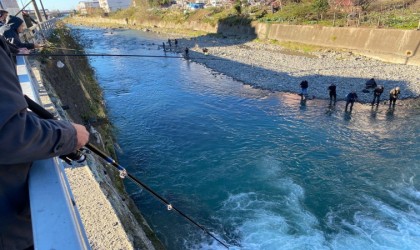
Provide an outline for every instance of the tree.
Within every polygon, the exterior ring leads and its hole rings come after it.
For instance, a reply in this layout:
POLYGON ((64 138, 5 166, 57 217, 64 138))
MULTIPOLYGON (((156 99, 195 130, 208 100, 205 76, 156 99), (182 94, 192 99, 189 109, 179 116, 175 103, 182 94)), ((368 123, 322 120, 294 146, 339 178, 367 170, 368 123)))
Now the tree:
POLYGON ((330 7, 328 0, 315 0, 313 4, 312 5, 313 8, 316 13, 321 16, 321 21, 323 15, 330 7))
POLYGON ((328 0, 329 5, 333 10, 333 26, 335 26, 336 16, 336 12, 337 12, 339 8, 343 6, 343 0, 328 0))
POLYGON ((360 6, 363 11, 367 10, 372 3, 376 2, 376 0, 354 0, 354 5, 356 6, 360 6))
POLYGON ((150 6, 156 6, 154 7, 159 6, 168 5, 170 2, 170 0, 148 0, 150 6))
POLYGON ((241 14, 241 1, 240 0, 236 0, 234 7, 235 11, 236 9, 237 14, 241 14))

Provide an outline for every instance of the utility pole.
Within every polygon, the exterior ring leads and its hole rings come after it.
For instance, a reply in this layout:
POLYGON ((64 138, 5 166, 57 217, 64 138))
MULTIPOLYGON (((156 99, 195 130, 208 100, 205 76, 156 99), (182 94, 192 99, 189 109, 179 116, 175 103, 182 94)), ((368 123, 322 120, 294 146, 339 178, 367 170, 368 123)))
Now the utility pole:
POLYGON ((35 0, 32 0, 32 2, 35 12, 37 18, 40 23, 42 22, 42 18, 39 11, 38 7, 35 0))
POLYGON ((45 10, 43 4, 42 0, 39 0, 41 5, 42 10, 43 10, 44 17, 47 21, 48 19, 48 15, 47 15, 45 10))

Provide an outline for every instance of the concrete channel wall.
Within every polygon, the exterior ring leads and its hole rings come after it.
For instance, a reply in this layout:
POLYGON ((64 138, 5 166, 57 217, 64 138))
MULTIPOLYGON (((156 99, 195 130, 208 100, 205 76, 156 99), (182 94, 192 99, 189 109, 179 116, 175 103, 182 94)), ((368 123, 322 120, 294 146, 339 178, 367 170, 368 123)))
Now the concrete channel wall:
POLYGON ((226 35, 249 36, 261 39, 269 39, 281 41, 289 41, 314 45, 326 47, 353 50, 370 57, 393 63, 407 64, 420 66, 420 31, 416 30, 406 30, 344 27, 332 27, 301 25, 274 24, 254 22, 248 26, 235 26, 224 24, 213 26, 209 24, 196 22, 175 23, 160 21, 152 21, 138 22, 137 20, 100 18, 75 18, 78 22, 89 24, 98 24, 103 23, 127 25, 131 28, 138 27, 156 27, 170 29, 187 29, 215 33, 217 32, 226 35))
POLYGON ((282 41, 290 41, 328 47, 349 49, 358 51, 370 56, 376 57, 383 60, 395 63, 400 63, 416 65, 420 65, 420 31, 414 30, 403 30, 385 29, 363 28, 339 27, 307 26, 302 26, 278 24, 273 24, 253 23, 252 25, 256 32, 257 37, 261 39, 270 39, 282 41))

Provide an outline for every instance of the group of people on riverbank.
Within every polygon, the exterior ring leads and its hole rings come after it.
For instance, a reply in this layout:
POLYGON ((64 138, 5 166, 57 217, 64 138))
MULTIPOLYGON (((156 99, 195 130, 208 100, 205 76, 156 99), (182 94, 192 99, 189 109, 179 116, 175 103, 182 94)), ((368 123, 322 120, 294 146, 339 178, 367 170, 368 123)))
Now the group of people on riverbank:
MULTIPOLYGON (((373 93, 373 99, 371 103, 372 108, 375 104, 379 107, 380 97, 384 91, 384 87, 380 85, 377 85, 373 78, 366 83, 366 88, 374 88, 373 93)), ((352 91, 346 95, 345 99, 346 101, 345 112, 349 111, 352 112, 353 107, 354 103, 358 100, 358 96, 356 91, 352 91)), ((389 93, 389 107, 395 107, 397 100, 400 94, 400 87, 396 87, 391 89, 389 93)), ((329 91, 330 105, 335 104, 337 99, 337 86, 333 83, 326 89, 329 91)), ((307 80, 305 80, 300 83, 301 91, 300 95, 302 102, 308 98, 308 92, 309 84, 307 80)))
POLYGON ((172 50, 172 47, 176 48, 175 49, 175 51, 178 47, 178 41, 179 40, 175 39, 173 41, 170 39, 169 38, 167 44, 164 42, 162 42, 162 47, 165 52, 168 50, 172 50))
POLYGON ((177 52, 182 52, 184 53, 184 57, 188 59, 189 57, 189 48, 187 47, 184 48, 183 51, 178 51, 178 40, 176 39, 170 40, 172 39, 168 39, 168 43, 162 42, 162 48, 164 52, 170 51, 177 52))

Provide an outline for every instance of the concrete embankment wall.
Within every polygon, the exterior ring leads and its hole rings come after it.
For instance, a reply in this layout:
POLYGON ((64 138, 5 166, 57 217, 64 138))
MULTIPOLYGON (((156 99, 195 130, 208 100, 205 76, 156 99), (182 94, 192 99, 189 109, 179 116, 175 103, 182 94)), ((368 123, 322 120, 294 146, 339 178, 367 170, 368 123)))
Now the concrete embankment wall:
POLYGON ((327 47, 351 49, 361 52, 369 56, 376 57, 383 60, 395 63, 405 63, 415 65, 420 65, 420 31, 412 30, 399 30, 385 29, 363 28, 339 27, 303 26, 276 24, 271 24, 253 23, 252 25, 256 32, 257 37, 261 39, 270 39, 282 41, 291 41, 327 47))
POLYGON ((137 20, 123 20, 104 18, 77 18, 77 22, 95 24, 106 23, 110 23, 127 26, 132 28, 137 26, 146 27, 155 27, 171 29, 185 29, 202 31, 210 33, 220 33, 226 35, 251 36, 261 39, 271 39, 281 41, 290 41, 326 47, 348 49, 354 50, 364 55, 385 61, 420 66, 420 31, 414 30, 400 30, 386 29, 364 28, 340 27, 332 27, 277 24, 271 24, 255 22, 248 26, 236 26, 221 24, 214 26, 209 24, 196 22, 174 23, 159 21, 148 21, 139 23, 137 20))

